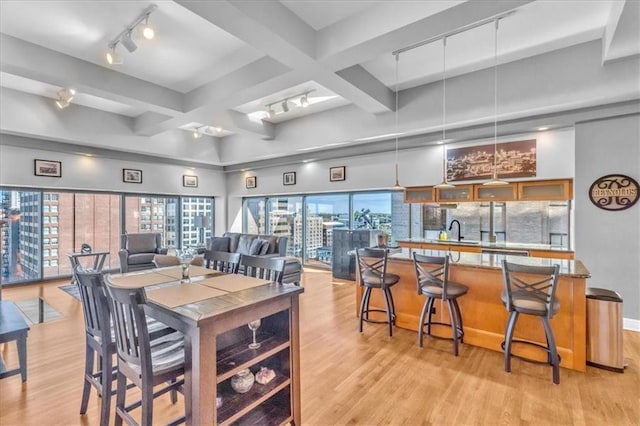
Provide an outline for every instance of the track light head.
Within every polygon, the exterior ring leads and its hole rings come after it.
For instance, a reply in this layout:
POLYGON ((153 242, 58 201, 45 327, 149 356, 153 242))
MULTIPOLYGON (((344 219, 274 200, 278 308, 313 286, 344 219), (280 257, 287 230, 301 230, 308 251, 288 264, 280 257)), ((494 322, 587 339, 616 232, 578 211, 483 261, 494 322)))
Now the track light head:
POLYGON ((308 95, 307 94, 303 94, 300 99, 300 103, 301 107, 306 108, 310 105, 309 104, 308 95))
POLYGON ((148 14, 142 27, 142 34, 145 39, 149 40, 153 39, 155 35, 155 31, 153 27, 150 26, 148 22, 149 18, 148 14))
POLYGON ((109 65, 118 65, 123 63, 123 59, 121 55, 119 55, 116 51, 116 46, 114 45, 106 54, 106 59, 109 65))
POLYGON ((132 36, 132 32, 130 31, 128 32, 122 36, 121 40, 120 40, 123 46, 130 52, 134 52, 137 48, 137 44, 133 41, 132 36))
POLYGON ((288 100, 285 99, 282 103, 282 109, 285 113, 289 111, 289 109, 288 100))
POLYGON ((193 130, 192 135, 194 139, 198 139, 202 137, 202 133, 200 132, 200 128, 197 128, 193 130))
POLYGON ((266 108, 266 118, 270 119, 274 117, 274 112, 271 107, 271 105, 268 105, 266 108))

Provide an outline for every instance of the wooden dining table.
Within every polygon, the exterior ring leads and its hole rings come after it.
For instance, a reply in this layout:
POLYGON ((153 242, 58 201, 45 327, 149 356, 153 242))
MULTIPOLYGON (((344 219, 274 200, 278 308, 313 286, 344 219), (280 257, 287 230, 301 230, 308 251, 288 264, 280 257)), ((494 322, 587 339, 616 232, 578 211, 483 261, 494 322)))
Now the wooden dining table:
MULTIPOLYGON (((114 275, 109 278, 113 284, 124 287, 144 287, 147 300, 145 308, 148 315, 184 333, 185 339, 185 383, 184 390, 186 423, 190 425, 229 424, 260 409, 265 400, 288 386, 289 406, 282 408, 283 414, 273 422, 280 424, 287 422, 301 425, 299 354, 299 296, 305 289, 295 285, 277 283, 235 274, 225 274, 205 268, 191 266, 189 283, 179 283, 180 267, 162 268, 125 274, 114 275), (237 366, 231 367, 220 364, 218 357, 219 347, 229 346, 229 335, 234 335, 235 329, 246 331, 248 322, 271 316, 287 323, 280 326, 289 340, 280 344, 286 357, 283 368, 289 374, 280 381, 279 387, 268 394, 238 404, 237 408, 230 402, 221 408, 223 416, 218 415, 216 404, 219 384, 241 368, 258 366, 241 357, 237 366), (218 337, 224 334, 223 344, 219 346, 218 337)), ((264 350, 248 355, 264 361, 269 356, 278 356, 265 345, 264 350)))

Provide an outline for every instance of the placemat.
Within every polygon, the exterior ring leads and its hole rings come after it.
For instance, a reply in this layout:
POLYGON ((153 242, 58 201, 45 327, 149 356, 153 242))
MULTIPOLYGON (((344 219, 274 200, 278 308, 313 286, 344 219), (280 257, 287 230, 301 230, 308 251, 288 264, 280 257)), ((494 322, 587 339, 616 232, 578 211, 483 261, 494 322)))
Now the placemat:
POLYGON ((227 292, 193 283, 187 283, 146 291, 147 299, 170 308, 175 308, 175 307, 197 302, 226 294, 227 292))
POLYGON ((213 277, 199 281, 198 284, 214 288, 228 292, 232 292, 239 291, 271 283, 271 281, 267 280, 250 277, 238 274, 224 274, 224 275, 213 277))
POLYGON ((121 275, 112 275, 110 279, 115 286, 126 288, 138 288, 147 286, 175 281, 175 278, 162 274, 149 271, 141 272, 129 273, 121 275))
MULTIPOLYGON (((220 272, 215 270, 193 265, 191 265, 189 269, 189 275, 191 278, 200 276, 215 275, 220 274, 220 272)), ((158 269, 154 270, 155 273, 162 274, 171 277, 176 280, 182 278, 182 271, 181 266, 176 266, 174 267, 170 267, 158 269)))

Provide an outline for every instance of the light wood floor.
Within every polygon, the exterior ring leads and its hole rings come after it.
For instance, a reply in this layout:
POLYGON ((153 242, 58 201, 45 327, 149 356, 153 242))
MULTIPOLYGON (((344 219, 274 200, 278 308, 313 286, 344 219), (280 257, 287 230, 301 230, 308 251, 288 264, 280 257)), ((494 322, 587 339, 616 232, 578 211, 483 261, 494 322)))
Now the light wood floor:
MULTIPOLYGON (((301 298, 301 343, 302 419, 304 425, 380 424, 475 425, 543 425, 627 425, 640 424, 640 333, 625 332, 625 356, 630 364, 623 375, 589 367, 586 374, 562 369, 560 385, 552 385, 550 367, 532 364, 514 359, 511 374, 504 373, 502 354, 462 344, 459 357, 453 357, 449 341, 427 339, 424 349, 417 348, 415 332, 396 329, 392 338, 387 337, 385 325, 365 324, 364 334, 358 333, 353 282, 333 279, 329 273, 307 269, 302 280, 306 291, 301 298)), ((0 425, 96 425, 99 418, 99 399, 92 393, 89 410, 85 416, 79 415, 83 368, 83 321, 80 303, 56 287, 60 282, 3 290, 3 298, 11 300, 25 299, 41 295, 65 317, 48 323, 32 326, 28 340, 29 381, 23 386, 18 375, 0 381, 0 425)), ((154 413, 157 423, 168 421, 183 410, 181 403, 171 406, 167 395, 156 400, 154 413)), ((15 344, 1 347, 4 358, 12 365, 16 363, 15 344)))

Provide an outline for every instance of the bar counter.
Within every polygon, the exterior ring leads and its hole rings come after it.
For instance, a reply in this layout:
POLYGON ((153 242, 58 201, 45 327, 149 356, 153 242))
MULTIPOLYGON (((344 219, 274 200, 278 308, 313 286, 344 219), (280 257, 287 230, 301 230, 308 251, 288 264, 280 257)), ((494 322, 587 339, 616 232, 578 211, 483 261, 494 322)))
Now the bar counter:
MULTIPOLYGON (((546 266, 554 264, 560 264, 560 275, 556 295, 560 303, 560 310, 551 321, 552 327, 563 367, 580 371, 586 371, 586 281, 590 276, 589 272, 579 260, 556 259, 456 252, 404 248, 393 250, 389 257, 387 272, 400 275, 400 282, 391 288, 395 304, 397 327, 417 331, 420 313, 426 297, 418 294, 414 267, 411 252, 432 256, 450 256, 450 280, 469 286, 469 292, 458 299, 464 327, 464 343, 461 349, 463 352, 465 343, 501 352, 508 313, 501 300, 503 285, 501 265, 502 259, 521 264, 546 266)), ((526 340, 540 344, 546 345, 541 319, 523 314, 518 321, 514 338, 526 340)), ((546 359, 546 353, 529 345, 514 344, 513 354, 541 360, 546 359)), ((449 323, 449 316, 446 306, 437 299, 433 321, 449 323)), ((373 290, 369 306, 384 310, 384 304, 380 291, 373 290)), ((450 328, 433 326, 432 334, 448 337, 451 333, 450 328)), ((363 292, 363 286, 356 285, 356 315, 363 292)), ((429 346, 427 337, 425 348, 429 346)))

